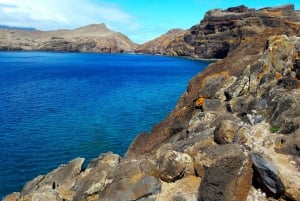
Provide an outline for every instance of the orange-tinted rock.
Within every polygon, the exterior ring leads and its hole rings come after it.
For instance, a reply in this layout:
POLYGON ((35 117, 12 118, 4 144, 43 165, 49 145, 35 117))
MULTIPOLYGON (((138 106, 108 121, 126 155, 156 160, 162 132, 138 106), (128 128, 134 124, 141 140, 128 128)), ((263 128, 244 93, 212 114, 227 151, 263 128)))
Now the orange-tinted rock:
POLYGON ((276 79, 278 79, 278 80, 282 78, 283 77, 282 74, 281 74, 277 72, 276 73, 275 77, 276 75, 276 79))
POLYGON ((195 103, 195 107, 198 108, 204 107, 203 106, 205 99, 204 97, 201 97, 197 99, 195 103))

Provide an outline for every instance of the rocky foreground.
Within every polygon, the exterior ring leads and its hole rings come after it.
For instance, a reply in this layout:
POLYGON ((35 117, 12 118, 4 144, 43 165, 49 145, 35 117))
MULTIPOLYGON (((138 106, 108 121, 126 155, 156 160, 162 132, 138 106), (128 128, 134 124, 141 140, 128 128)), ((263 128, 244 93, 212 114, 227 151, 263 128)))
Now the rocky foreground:
POLYGON ((80 52, 90 52, 113 53, 134 52, 137 46, 129 38, 122 34, 118 32, 111 31, 103 24, 93 24, 87 26, 72 30, 43 31, 33 30, 0 29, 0 50, 20 50, 33 51, 31 50, 40 51, 57 51, 80 52))
MULTIPOLYGON (((124 157, 111 153, 102 154, 91 162, 86 169, 81 168, 85 159, 77 158, 45 175, 39 176, 26 184, 21 192, 8 195, 4 201, 50 200, 61 201, 127 200, 190 201, 194 200, 205 201, 249 201, 300 200, 300 38, 300 25, 297 20, 295 11, 283 15, 291 6, 269 9, 275 25, 263 29, 230 47, 226 57, 211 65, 192 79, 173 112, 163 121, 154 127, 151 133, 144 133, 135 138, 124 157)), ((234 15, 241 7, 226 10, 234 15)), ((229 16, 226 22, 237 22, 229 16)), ((224 22, 224 29, 231 24, 224 22)), ((254 12, 247 8, 245 12, 254 12)))

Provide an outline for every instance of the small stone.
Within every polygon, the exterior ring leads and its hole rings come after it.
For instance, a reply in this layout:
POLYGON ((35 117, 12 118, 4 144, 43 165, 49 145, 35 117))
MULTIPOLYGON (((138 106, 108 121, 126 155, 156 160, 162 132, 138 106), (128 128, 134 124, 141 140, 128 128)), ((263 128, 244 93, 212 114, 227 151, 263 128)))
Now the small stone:
POLYGON ((262 122, 263 120, 264 122, 264 117, 261 115, 255 115, 254 118, 254 124, 257 124, 262 122))

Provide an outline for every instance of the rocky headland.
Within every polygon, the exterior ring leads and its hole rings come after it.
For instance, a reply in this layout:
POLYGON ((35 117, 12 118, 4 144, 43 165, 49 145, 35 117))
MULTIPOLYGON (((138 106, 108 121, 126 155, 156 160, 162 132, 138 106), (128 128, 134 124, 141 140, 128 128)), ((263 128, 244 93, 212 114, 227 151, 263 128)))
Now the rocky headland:
POLYGON ((87 26, 72 30, 41 31, 37 30, 21 30, 9 28, 5 29, 0 29, 0 50, 8 50, 15 51, 13 50, 40 51, 57 51, 80 52, 90 52, 113 53, 134 52, 137 46, 136 44, 131 41, 128 37, 123 34, 109 30, 104 24, 93 24, 87 26))
POLYGON ((175 201, 249 201, 300 200, 300 39, 299 11, 295 11, 292 5, 256 10, 241 6, 224 10, 214 10, 207 13, 203 21, 172 41, 166 48, 171 55, 175 55, 210 58, 224 58, 210 65, 190 81, 186 91, 180 98, 176 107, 165 120, 154 126, 151 132, 138 135, 132 143, 124 157, 111 153, 106 153, 91 161, 87 168, 83 168, 84 158, 77 158, 45 175, 38 176, 24 186, 21 192, 11 194, 4 198, 5 201, 50 200, 61 201, 65 200, 84 201, 104 200, 175 201))
POLYGON ((140 52, 155 54, 161 54, 175 56, 183 56, 207 59, 220 59, 225 58, 228 54, 230 52, 237 48, 243 41, 246 41, 257 35, 262 33, 269 29, 286 29, 287 34, 292 28, 290 22, 300 22, 300 12, 294 10, 294 5, 287 5, 280 7, 264 8, 257 10, 248 8, 244 6, 240 6, 226 9, 226 10, 217 9, 209 11, 205 14, 204 18, 200 23, 177 35, 168 33, 154 40, 141 45, 137 50, 140 52), (152 42, 154 41, 159 42, 163 48, 155 48, 160 45, 152 42))

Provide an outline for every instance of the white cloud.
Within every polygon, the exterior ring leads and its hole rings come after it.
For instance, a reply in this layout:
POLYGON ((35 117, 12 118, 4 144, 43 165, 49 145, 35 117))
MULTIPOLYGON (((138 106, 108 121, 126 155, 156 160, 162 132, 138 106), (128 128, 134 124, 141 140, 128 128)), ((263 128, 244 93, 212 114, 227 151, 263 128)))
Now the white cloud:
POLYGON ((83 0, 18 0, 0 0, 0 24, 16 26, 23 26, 34 27, 43 30, 67 28, 75 28, 93 23, 105 23, 110 27, 127 26, 128 29, 133 29, 138 26, 133 16, 127 13, 117 6, 118 5, 103 3, 100 2, 96 4, 91 1, 83 0))

